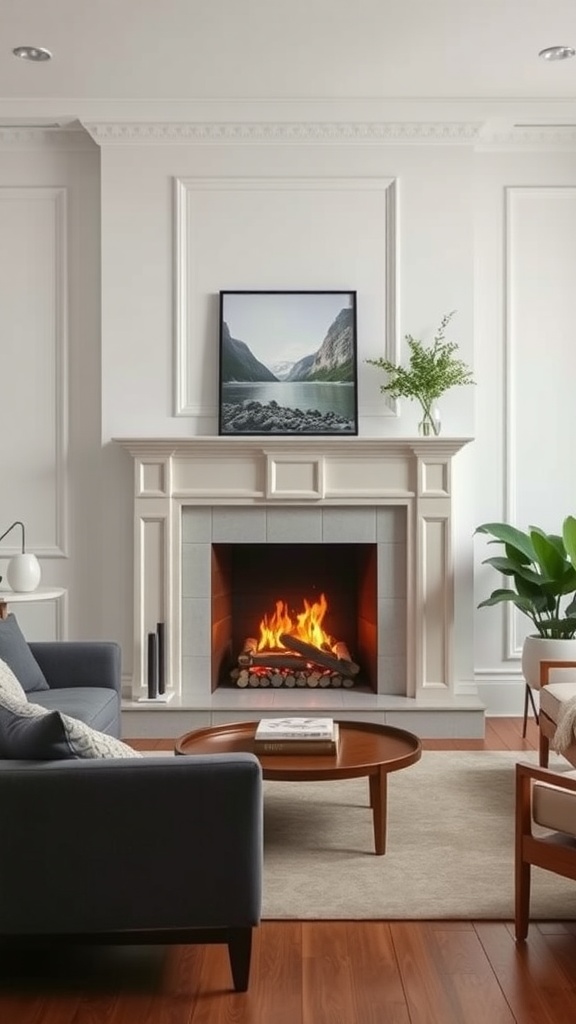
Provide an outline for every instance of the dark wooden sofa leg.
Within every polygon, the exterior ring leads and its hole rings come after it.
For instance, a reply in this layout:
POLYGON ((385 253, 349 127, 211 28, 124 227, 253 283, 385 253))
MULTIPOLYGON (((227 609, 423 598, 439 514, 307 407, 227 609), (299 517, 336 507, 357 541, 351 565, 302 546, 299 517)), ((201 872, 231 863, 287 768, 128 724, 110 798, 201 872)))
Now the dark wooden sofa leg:
POLYGON ((228 940, 228 951, 235 991, 244 992, 248 990, 251 958, 252 936, 252 927, 230 929, 228 940))

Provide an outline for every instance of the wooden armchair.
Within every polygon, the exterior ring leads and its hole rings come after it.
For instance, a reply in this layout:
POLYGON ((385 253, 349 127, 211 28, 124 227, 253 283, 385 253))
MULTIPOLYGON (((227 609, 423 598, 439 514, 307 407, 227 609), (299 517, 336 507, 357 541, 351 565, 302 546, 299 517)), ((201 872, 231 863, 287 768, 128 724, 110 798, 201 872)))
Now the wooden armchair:
MULTIPOLYGON (((551 660, 540 662, 540 710, 538 718, 539 732, 539 762, 542 767, 548 767, 550 741, 554 738, 562 706, 567 701, 576 696, 576 683, 573 679, 562 682, 550 682, 550 673, 552 669, 576 669, 576 660, 551 660)), ((576 767, 576 739, 566 750, 562 750, 562 755, 572 764, 576 767)))
POLYGON ((534 865, 576 881, 576 772, 557 773, 547 769, 518 762, 516 769, 515 856, 515 933, 517 941, 525 941, 528 932, 530 908, 531 867, 534 865), (552 830, 546 834, 534 834, 533 825, 552 830))

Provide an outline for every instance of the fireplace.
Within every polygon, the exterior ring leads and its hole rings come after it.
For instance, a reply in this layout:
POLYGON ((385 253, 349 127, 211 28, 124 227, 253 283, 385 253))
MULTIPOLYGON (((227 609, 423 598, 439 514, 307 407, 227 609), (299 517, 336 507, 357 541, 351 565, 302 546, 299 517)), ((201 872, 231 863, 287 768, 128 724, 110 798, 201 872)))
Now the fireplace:
POLYGON ((215 544, 212 548, 212 646, 211 650, 212 686, 261 687, 363 687, 369 692, 377 692, 377 545, 360 543, 280 544, 215 544))
MULTIPOLYGON (((243 610, 244 598, 235 594, 235 575, 247 576, 255 558, 267 565, 279 557, 273 573, 283 578, 284 594, 275 585, 266 600, 292 600, 293 573, 299 563, 317 566, 319 587, 332 590, 337 573, 353 580, 354 596, 348 606, 338 588, 327 595, 335 617, 334 633, 342 633, 362 671, 359 711, 366 712, 366 700, 403 700, 402 708, 434 701, 443 708, 458 701, 453 659, 452 460, 467 439, 417 438, 194 437, 185 439, 118 439, 134 460, 134 641, 131 691, 134 703, 146 696, 146 635, 160 621, 166 622, 167 692, 175 698, 173 706, 204 709, 213 721, 216 708, 234 707, 227 696, 234 688, 223 683, 226 667, 253 629, 243 610), (240 622, 234 626, 228 610, 235 602, 240 622), (213 574, 222 593, 212 595, 213 574)), ((290 708, 318 706, 318 692, 300 689, 290 708)), ((315 596, 307 590, 314 581, 298 581, 298 598, 315 596)), ((256 696, 242 690, 242 710, 256 696)), ((478 712, 482 706, 470 696, 470 708, 478 712)))

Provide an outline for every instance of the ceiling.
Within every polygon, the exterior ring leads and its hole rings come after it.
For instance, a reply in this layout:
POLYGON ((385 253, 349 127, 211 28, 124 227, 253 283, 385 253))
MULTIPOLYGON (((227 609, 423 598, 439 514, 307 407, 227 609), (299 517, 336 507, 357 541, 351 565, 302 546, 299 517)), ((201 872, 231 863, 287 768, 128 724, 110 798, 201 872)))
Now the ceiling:
POLYGON ((3 0, 1 17, 0 112, 10 114, 56 111, 80 114, 97 100, 112 109, 121 101, 142 104, 213 100, 405 100, 425 105, 442 100, 491 107, 519 102, 522 109, 576 123, 576 59, 548 63, 538 57, 538 50, 556 44, 576 45, 576 0, 354 0, 130 0, 3 0), (53 54, 52 61, 35 65, 12 57, 12 47, 24 44, 47 47, 53 54))

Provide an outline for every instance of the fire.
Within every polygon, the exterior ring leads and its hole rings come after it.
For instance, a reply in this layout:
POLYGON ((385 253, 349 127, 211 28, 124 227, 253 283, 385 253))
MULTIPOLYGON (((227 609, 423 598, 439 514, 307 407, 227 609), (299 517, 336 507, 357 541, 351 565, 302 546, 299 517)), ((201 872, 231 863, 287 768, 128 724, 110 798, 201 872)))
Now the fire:
POLYGON ((319 601, 311 603, 305 597, 303 600, 304 610, 294 616, 290 614, 287 604, 281 600, 276 601, 275 610, 271 615, 265 614, 260 623, 260 638, 258 644, 258 651, 273 649, 286 649, 279 637, 284 633, 293 635, 299 639, 315 646, 320 649, 330 650, 333 645, 333 639, 324 630, 322 624, 328 608, 328 603, 325 595, 321 593, 319 601))

